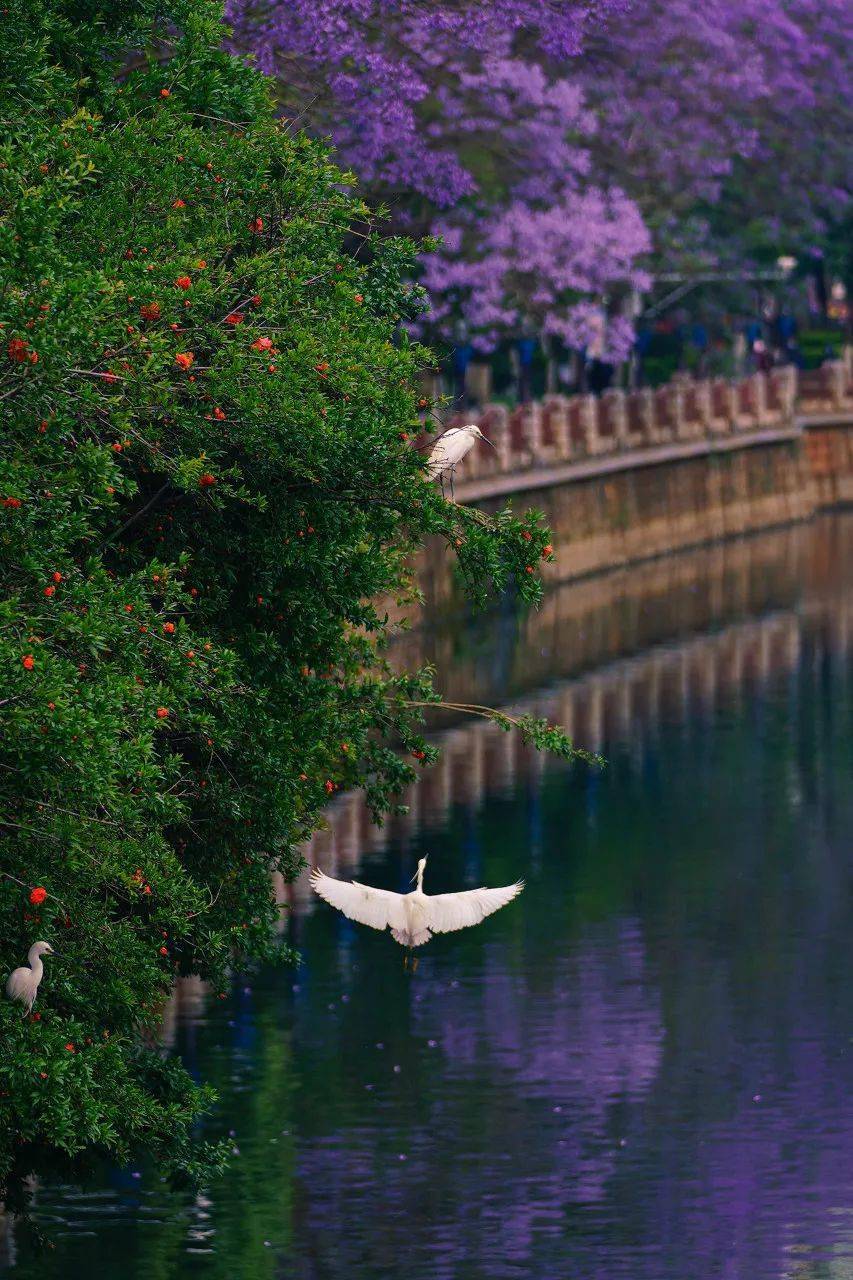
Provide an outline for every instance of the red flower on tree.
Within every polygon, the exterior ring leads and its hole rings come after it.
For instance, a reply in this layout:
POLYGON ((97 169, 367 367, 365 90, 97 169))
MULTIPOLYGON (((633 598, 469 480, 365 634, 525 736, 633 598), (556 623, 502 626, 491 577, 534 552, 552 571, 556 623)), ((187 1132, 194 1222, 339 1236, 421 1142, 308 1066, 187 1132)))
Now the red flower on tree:
POLYGON ((164 707, 158 707, 155 714, 158 719, 166 719, 169 715, 169 709, 164 707))
POLYGON ((191 287, 192 283, 191 277, 187 275, 181 275, 175 281, 175 286, 183 290, 187 290, 191 287))
POLYGON ((31 350, 25 340, 18 338, 12 338, 7 345, 7 353, 11 361, 18 363, 29 362, 35 364, 38 360, 38 356, 36 352, 31 350))
POLYGON ((266 351, 272 348, 273 344, 271 339, 267 337, 261 337, 251 344, 253 349, 259 351, 266 351))
POLYGON ((195 357, 193 353, 177 353, 175 357, 175 363, 180 369, 187 370, 192 366, 195 357))
POLYGON ((34 657, 30 654, 26 654, 21 659, 23 667, 27 670, 32 670, 34 666, 34 657))
POLYGON ((140 314, 144 319, 154 321, 160 318, 161 312, 161 307, 156 301, 144 304, 140 307, 140 314))
POLYGON ((235 326, 242 324, 244 320, 244 316, 238 312, 234 312, 229 314, 225 317, 226 323, 235 326))
POLYGON ((36 886, 31 891, 29 895, 29 902, 34 905, 39 905, 44 902, 47 896, 47 892, 42 886, 36 886))
POLYGON ((216 484, 216 477, 207 472, 201 475, 198 482, 200 487, 210 487, 216 484))
POLYGON ((260 233, 263 229, 264 224, 262 217, 257 217, 249 222, 249 229, 256 233, 260 233))

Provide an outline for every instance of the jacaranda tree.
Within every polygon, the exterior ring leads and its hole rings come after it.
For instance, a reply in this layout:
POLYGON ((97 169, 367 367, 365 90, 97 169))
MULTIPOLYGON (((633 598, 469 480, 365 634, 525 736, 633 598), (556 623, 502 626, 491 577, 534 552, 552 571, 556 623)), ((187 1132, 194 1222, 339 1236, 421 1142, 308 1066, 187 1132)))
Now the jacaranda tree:
MULTIPOLYGON (((546 335, 584 346, 594 334, 590 305, 604 294, 619 297, 646 279, 637 266, 650 241, 636 206, 622 194, 620 176, 591 173, 590 150, 598 125, 576 76, 583 45, 608 22, 623 21, 624 0, 554 4, 545 0, 227 0, 239 50, 251 54, 277 80, 282 112, 318 134, 330 134, 345 163, 352 165, 374 193, 393 207, 398 228, 435 232, 443 238, 442 249, 427 262, 431 331, 452 339, 461 320, 477 346, 486 348, 529 323, 546 335)), ((607 335, 613 355, 622 356, 631 345, 627 325, 615 325, 607 335)))
POLYGON ((281 109, 317 133, 331 135, 345 163, 352 164, 375 192, 392 202, 399 227, 413 225, 442 234, 444 247, 424 265, 434 327, 451 338, 462 318, 476 343, 487 347, 526 324, 578 347, 590 341, 602 296, 623 312, 606 334, 609 354, 621 358, 632 345, 626 293, 646 286, 648 270, 744 263, 756 254, 791 253, 841 233, 851 206, 850 159, 853 9, 847 0, 613 0, 593 4, 532 0, 227 0, 240 47, 278 78, 281 109))
MULTIPOLYGON (((395 677, 382 662, 388 623, 380 601, 408 591, 407 563, 427 534, 445 539, 474 597, 515 581, 522 598, 534 600, 548 533, 532 517, 488 519, 444 501, 410 439, 418 427, 417 374, 425 358, 403 329, 421 305, 410 279, 415 244, 376 235, 373 216, 322 147, 278 123, 264 76, 225 53, 217 4, 9 0, 0 29, 0 408, 0 658, 3 729, 0 750, 0 971, 8 973, 40 938, 56 950, 32 1016, 0 999, 0 1197, 17 1204, 23 1177, 46 1161, 96 1150, 122 1158, 141 1145, 177 1170, 193 1167, 190 1125, 209 1100, 181 1068, 155 1050, 159 1014, 175 975, 195 973, 221 985, 230 967, 271 956, 277 915, 271 872, 295 873, 298 843, 320 822, 322 807, 340 787, 363 787, 380 813, 432 753, 420 735, 421 705, 437 699, 427 672, 395 677)), ((559 732, 531 721, 521 730, 538 743, 570 751, 559 732)))

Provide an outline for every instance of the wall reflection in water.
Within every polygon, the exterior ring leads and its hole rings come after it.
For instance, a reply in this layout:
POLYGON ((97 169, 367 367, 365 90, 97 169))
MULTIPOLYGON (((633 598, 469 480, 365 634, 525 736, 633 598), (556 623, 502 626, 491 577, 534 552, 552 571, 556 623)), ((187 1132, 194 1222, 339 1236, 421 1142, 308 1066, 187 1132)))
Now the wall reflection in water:
POLYGON ((526 877, 523 897, 479 929, 434 940, 412 978, 389 939, 351 925, 294 885, 287 927, 305 956, 300 970, 239 979, 226 1002, 210 1000, 200 984, 183 984, 170 1009, 166 1038, 223 1096, 211 1133, 231 1133, 238 1154, 227 1178, 196 1201, 170 1196, 149 1169, 105 1174, 94 1192, 46 1186, 39 1190, 39 1213, 58 1234, 58 1249, 45 1262, 19 1243, 16 1280, 88 1277, 189 1276, 455 1280, 562 1279, 640 1280, 820 1278, 853 1274, 853 985, 849 980, 853 909, 851 865, 853 518, 834 516, 809 526, 676 558, 556 592, 537 616, 499 616, 460 632, 407 638, 408 656, 437 657, 449 695, 534 711, 570 725, 579 743, 608 757, 604 771, 548 763, 487 724, 440 725, 444 759, 412 792, 410 814, 376 830, 356 798, 343 797, 306 853, 324 869, 402 890, 424 850, 433 891, 526 877))

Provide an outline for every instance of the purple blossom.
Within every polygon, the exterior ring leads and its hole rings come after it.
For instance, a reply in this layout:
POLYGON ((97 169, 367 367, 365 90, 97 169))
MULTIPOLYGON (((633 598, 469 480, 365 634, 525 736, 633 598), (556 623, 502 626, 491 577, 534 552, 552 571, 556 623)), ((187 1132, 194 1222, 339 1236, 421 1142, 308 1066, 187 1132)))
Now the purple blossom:
POLYGON ((849 208, 850 53, 853 42, 853 7, 843 0, 706 0, 598 0, 597 4, 512 0, 227 0, 236 48, 253 53, 262 69, 278 77, 284 113, 314 132, 331 136, 340 156, 408 234, 440 233, 445 243, 423 266, 432 305, 425 331, 453 338, 461 321, 481 349, 523 326, 583 346, 593 317, 606 301, 612 316, 606 339, 616 359, 630 347, 631 327, 622 304, 632 290, 647 284, 642 266, 742 258, 741 228, 761 226, 772 241, 819 234, 849 208), (722 203, 730 216, 715 220, 713 206, 722 203))

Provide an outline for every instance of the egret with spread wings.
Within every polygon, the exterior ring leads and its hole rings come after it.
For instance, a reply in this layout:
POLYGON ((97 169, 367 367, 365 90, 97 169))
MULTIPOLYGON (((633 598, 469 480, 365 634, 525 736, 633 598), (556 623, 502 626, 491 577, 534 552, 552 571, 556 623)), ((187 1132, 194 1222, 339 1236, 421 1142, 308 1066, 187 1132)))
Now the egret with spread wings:
POLYGON ((480 888, 455 893, 428 895, 423 892, 423 877, 427 858, 419 860, 416 876, 417 888, 405 895, 352 882, 344 882, 329 877, 315 867, 310 876, 313 889, 326 901, 351 919, 381 931, 389 926, 395 941, 408 948, 421 946, 435 934, 453 931, 478 924, 486 917, 507 904, 523 890, 523 881, 501 888, 480 888))

